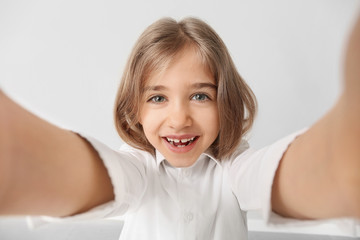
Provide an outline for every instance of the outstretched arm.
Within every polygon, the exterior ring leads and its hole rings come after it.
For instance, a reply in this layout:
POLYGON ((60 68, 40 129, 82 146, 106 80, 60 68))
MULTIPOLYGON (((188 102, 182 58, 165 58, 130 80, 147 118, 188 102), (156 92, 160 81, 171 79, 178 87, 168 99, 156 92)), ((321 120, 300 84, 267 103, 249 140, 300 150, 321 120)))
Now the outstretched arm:
POLYGON ((0 89, 0 215, 39 215, 66 216, 85 211, 95 206, 106 202, 114 198, 112 186, 106 170, 99 156, 89 143, 74 133, 58 128, 28 112, 10 99, 0 89))
POLYGON ((345 87, 342 95, 331 111, 310 128, 307 132, 300 136, 292 143, 282 159, 275 178, 272 195, 272 205, 275 212, 285 216, 299 218, 322 218, 343 217, 347 216, 360 218, 360 91, 360 17, 359 17, 350 36, 346 51, 346 56, 344 69, 345 87))

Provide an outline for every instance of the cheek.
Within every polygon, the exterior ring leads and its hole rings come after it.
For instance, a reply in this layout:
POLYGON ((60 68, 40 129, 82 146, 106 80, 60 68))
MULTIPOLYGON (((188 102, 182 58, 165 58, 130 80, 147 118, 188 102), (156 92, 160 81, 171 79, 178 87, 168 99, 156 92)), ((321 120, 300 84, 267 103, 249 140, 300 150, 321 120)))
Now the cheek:
POLYGON ((197 111, 196 113, 199 125, 209 134, 209 137, 214 138, 216 138, 219 132, 220 127, 219 120, 219 116, 217 108, 213 107, 215 108, 207 109, 205 110, 207 111, 197 111))
POLYGON ((147 116, 149 115, 148 112, 148 110, 145 104, 144 103, 142 104, 141 105, 138 112, 138 119, 140 124, 144 126, 146 123, 147 116))
POLYGON ((143 128, 143 130, 147 138, 149 138, 150 132, 151 134, 154 130, 156 126, 156 119, 155 114, 151 114, 151 111, 146 110, 148 109, 143 108, 140 112, 139 121, 143 128))
POLYGON ((219 117, 217 116, 212 120, 212 124, 213 123, 211 127, 212 127, 213 131, 213 134, 217 136, 218 135, 220 130, 220 126, 219 117))

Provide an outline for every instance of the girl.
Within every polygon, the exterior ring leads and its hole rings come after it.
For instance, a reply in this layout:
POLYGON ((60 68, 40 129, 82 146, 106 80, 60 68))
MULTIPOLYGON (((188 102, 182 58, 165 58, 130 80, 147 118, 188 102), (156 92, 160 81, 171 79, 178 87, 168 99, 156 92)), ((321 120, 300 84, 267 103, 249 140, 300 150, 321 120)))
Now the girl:
POLYGON ((126 215, 125 223, 120 239, 247 239, 246 210, 262 208, 266 221, 275 221, 274 212, 286 217, 305 219, 344 217, 360 217, 360 151, 358 147, 360 140, 360 110, 357 104, 360 99, 360 71, 358 67, 360 60, 360 18, 357 22, 348 46, 345 69, 345 91, 331 111, 307 131, 300 131, 258 151, 251 150, 242 138, 252 125, 256 109, 256 102, 252 92, 239 75, 224 44, 212 28, 200 20, 191 17, 178 22, 171 19, 161 19, 153 24, 141 35, 132 52, 123 76, 116 100, 115 113, 116 126, 120 135, 127 143, 116 153, 94 139, 60 129, 28 113, 1 93, 0 106, 1 117, 0 124, 0 214, 18 214, 58 216, 73 220, 120 215, 126 215))

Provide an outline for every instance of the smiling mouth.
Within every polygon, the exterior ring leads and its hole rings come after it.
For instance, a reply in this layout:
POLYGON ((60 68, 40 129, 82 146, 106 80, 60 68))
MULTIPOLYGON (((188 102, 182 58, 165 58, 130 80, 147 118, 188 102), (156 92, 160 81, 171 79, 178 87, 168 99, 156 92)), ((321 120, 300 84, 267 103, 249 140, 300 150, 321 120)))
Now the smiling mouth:
POLYGON ((196 137, 194 137, 183 139, 179 139, 164 137, 163 140, 164 138, 167 142, 176 147, 180 147, 179 148, 188 146, 189 145, 193 142, 198 139, 197 135, 196 137))

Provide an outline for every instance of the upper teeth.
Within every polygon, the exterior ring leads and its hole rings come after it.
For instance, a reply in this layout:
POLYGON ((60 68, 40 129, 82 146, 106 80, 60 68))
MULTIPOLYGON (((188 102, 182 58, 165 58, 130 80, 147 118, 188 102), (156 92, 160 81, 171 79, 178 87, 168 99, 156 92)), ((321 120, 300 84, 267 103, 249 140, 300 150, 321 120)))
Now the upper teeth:
POLYGON ((166 139, 170 142, 171 141, 177 143, 179 143, 181 140, 181 143, 185 143, 191 141, 195 139, 195 137, 191 137, 193 138, 183 139, 176 139, 168 138, 166 139))

